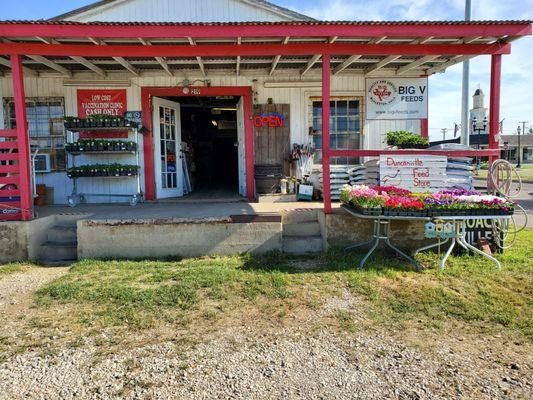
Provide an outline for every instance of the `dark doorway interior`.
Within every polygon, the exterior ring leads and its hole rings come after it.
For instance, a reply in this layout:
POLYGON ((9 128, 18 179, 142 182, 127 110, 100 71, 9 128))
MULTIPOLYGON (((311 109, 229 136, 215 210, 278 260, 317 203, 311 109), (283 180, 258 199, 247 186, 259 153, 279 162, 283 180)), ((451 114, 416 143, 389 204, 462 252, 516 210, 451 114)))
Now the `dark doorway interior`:
POLYGON ((225 97, 171 97, 170 100, 180 103, 181 116, 182 146, 186 158, 192 190, 188 197, 203 199, 209 199, 234 198, 238 197, 238 166, 237 107, 238 97, 225 97))

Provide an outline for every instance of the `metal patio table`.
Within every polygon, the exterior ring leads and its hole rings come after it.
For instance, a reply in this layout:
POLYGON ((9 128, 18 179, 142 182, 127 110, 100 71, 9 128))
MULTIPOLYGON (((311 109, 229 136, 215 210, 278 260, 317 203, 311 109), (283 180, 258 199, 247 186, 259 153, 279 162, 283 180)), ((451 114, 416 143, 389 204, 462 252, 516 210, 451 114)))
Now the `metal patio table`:
POLYGON ((363 268, 367 260, 374 252, 382 241, 389 247, 397 253, 409 261, 417 270, 421 269, 420 265, 413 258, 402 251, 392 244, 390 240, 390 227, 391 221, 396 220, 428 221, 432 218, 426 217, 402 216, 368 215, 365 215, 360 213, 348 206, 342 205, 341 207, 354 217, 365 219, 373 220, 373 235, 371 240, 346 247, 346 250, 368 245, 372 245, 367 253, 361 261, 358 268, 363 268))
POLYGON ((372 240, 356 244, 346 247, 347 250, 368 245, 372 245, 367 253, 359 264, 359 268, 363 268, 365 263, 377 248, 382 240, 390 248, 413 264, 417 270, 420 270, 420 265, 410 256, 400 250, 390 242, 390 225, 392 220, 403 220, 424 221, 439 220, 451 222, 454 226, 454 236, 420 248, 415 251, 414 255, 426 250, 445 244, 451 240, 451 243, 439 264, 439 271, 443 270, 446 261, 457 243, 466 250, 472 251, 494 262, 499 270, 502 266, 497 259, 487 254, 468 243, 465 238, 466 230, 466 221, 471 220, 483 219, 498 220, 509 219, 510 215, 449 216, 427 217, 401 216, 369 215, 364 215, 360 213, 348 206, 342 204, 342 208, 354 217, 373 220, 373 231, 372 240))

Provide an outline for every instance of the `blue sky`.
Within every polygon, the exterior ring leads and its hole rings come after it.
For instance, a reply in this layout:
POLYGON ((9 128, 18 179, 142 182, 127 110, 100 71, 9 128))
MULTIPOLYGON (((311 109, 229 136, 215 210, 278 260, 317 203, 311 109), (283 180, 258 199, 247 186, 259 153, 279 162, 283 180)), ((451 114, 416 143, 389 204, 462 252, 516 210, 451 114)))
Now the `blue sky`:
MULTIPOLYGON (((464 7, 464 0, 282 0, 270 0, 275 3, 295 10, 319 19, 334 20, 454 20, 463 19, 464 7)), ((505 118, 504 125, 504 133, 515 133, 518 121, 527 120, 533 125, 533 103, 530 96, 533 91, 533 37, 528 37, 512 44, 512 54, 503 57, 501 103, 501 118, 505 118)), ((461 65, 457 65, 447 70, 445 74, 439 74, 430 78, 430 94, 429 117, 430 135, 436 138, 441 137, 440 128, 453 128, 453 122, 460 122, 461 65)), ((0 0, 0 19, 33 19, 48 18, 93 2, 93 0, 24 0, 16 2, 9 0, 0 0)), ((533 0, 472 0, 473 12, 473 19, 533 19, 533 0)), ((471 61, 471 92, 479 86, 484 90, 488 104, 489 88, 490 58, 486 55, 471 61)))

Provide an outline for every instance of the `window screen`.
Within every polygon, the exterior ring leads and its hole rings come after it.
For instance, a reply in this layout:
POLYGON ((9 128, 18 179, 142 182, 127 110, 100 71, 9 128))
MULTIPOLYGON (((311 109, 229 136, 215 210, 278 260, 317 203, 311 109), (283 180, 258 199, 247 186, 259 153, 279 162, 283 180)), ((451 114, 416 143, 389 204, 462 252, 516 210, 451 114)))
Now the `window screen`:
MULTIPOLYGON (((40 154, 45 153, 50 154, 51 162, 51 167, 53 171, 61 171, 65 170, 64 134, 63 119, 65 114, 64 109, 64 98, 58 97, 48 97, 44 98, 26 98, 26 107, 29 131, 30 143, 33 152, 37 147, 40 154)), ((4 98, 4 105, 5 124, 7 129, 12 129, 16 128, 15 106, 12 98, 4 98)))

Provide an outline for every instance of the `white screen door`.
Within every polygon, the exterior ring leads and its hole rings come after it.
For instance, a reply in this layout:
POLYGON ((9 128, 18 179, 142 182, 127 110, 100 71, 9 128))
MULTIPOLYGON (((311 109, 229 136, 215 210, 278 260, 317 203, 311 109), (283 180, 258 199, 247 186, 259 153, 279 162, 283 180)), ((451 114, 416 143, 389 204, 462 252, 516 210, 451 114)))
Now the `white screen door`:
POLYGON ((237 127, 238 149, 238 165, 239 187, 239 195, 246 196, 246 177, 245 154, 245 138, 244 115, 244 102, 243 97, 240 97, 237 108, 237 127))
POLYGON ((183 171, 181 149, 181 131, 180 104, 176 102, 154 97, 153 102, 154 152, 156 183, 156 197, 160 198, 179 197, 183 196, 183 171))

